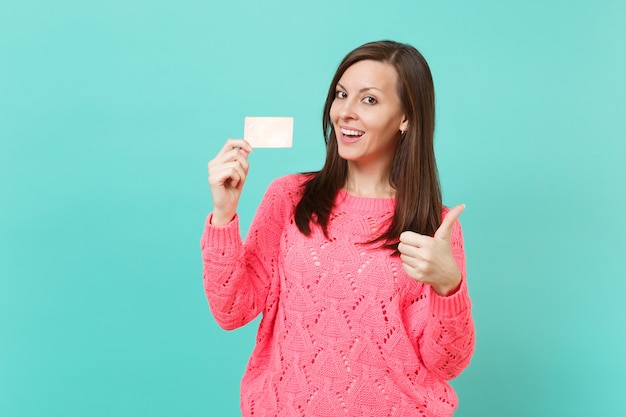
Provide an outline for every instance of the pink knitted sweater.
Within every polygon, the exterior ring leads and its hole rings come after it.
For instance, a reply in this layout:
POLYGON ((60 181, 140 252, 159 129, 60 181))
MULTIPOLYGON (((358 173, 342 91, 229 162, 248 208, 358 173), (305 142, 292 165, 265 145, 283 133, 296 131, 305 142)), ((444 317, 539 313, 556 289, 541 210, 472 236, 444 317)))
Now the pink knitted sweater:
POLYGON ((457 405, 457 396, 446 381, 456 377, 468 364, 474 348, 474 329, 465 277, 465 261, 461 229, 457 222, 453 229, 451 243, 453 254, 463 275, 461 287, 449 297, 438 296, 431 288, 412 279, 404 272, 399 257, 390 256, 391 251, 362 243, 376 236, 388 225, 393 213, 394 199, 359 198, 340 191, 329 224, 329 239, 315 226, 310 237, 303 236, 294 224, 291 211, 299 200, 304 175, 292 175, 277 179, 269 187, 250 227, 246 240, 242 244, 237 217, 227 226, 211 226, 209 214, 201 241, 204 264, 204 285, 212 312, 223 329, 236 329, 263 313, 256 344, 241 384, 241 405, 243 416, 320 416, 451 416, 457 405))

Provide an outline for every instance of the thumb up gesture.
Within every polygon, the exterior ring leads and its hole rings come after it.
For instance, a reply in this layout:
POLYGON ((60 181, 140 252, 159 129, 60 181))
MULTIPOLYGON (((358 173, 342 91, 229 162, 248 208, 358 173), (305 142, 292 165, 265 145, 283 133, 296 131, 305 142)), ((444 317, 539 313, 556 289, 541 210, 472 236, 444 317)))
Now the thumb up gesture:
POLYGON ((459 287, 462 277, 451 251, 450 242, 453 225, 465 208, 465 205, 458 205, 448 212, 433 237, 428 236, 409 231, 403 232, 400 236, 400 242, 398 248, 404 269, 411 278, 430 285, 437 294, 445 296, 453 292, 459 287))

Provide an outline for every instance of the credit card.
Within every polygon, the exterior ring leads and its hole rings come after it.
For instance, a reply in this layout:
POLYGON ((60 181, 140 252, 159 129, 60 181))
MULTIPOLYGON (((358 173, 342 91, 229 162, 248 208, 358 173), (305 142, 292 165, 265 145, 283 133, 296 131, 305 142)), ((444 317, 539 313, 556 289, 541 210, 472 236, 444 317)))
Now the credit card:
POLYGON ((288 148, 292 147, 293 135, 293 117, 245 117, 244 128, 244 139, 249 142, 253 148, 288 148))

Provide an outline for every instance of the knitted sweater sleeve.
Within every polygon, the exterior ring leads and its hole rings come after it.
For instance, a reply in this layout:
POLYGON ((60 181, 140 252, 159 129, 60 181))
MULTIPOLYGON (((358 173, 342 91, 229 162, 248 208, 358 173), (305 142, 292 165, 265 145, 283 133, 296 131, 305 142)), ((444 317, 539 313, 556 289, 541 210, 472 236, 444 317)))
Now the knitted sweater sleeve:
POLYGON ((216 226, 211 224, 212 213, 207 217, 201 241, 203 264, 203 278, 206 295, 212 312, 218 324, 227 331, 243 326, 255 318, 266 306, 266 301, 277 276, 277 255, 279 251, 280 236, 287 213, 288 207, 284 193, 282 182, 277 179, 267 190, 252 222, 245 241, 241 240, 238 215, 226 226, 216 226))
POLYGON ((466 278, 465 256, 462 231, 458 221, 454 224, 451 236, 451 247, 452 253, 462 274, 462 281, 460 287, 454 294, 447 296, 440 296, 429 286, 427 290, 429 301, 429 317, 423 335, 418 342, 420 353, 426 367, 433 373, 443 380, 451 380, 457 376, 468 366, 474 350, 475 338, 474 325, 471 310, 471 301, 469 297, 466 278))

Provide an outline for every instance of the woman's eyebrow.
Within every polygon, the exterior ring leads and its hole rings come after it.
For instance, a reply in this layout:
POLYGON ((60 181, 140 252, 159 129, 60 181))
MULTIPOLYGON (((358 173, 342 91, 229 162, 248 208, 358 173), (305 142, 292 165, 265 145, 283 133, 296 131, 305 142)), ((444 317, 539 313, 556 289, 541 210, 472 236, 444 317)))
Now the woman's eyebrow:
MULTIPOLYGON (((376 90, 382 93, 383 93, 383 91, 376 87, 364 87, 359 90, 359 94, 360 93, 370 90, 376 90)), ((346 89, 341 83, 337 83, 337 86, 344 90, 346 90, 346 89)))

